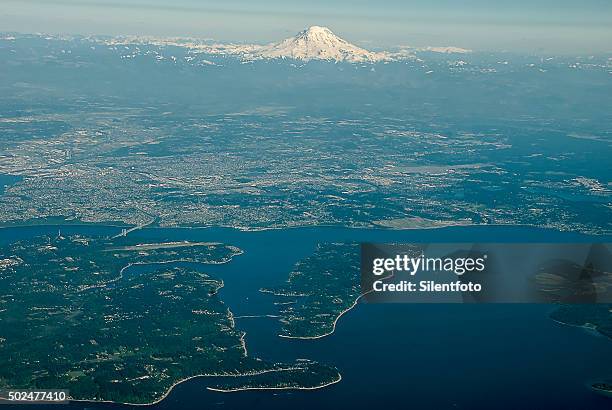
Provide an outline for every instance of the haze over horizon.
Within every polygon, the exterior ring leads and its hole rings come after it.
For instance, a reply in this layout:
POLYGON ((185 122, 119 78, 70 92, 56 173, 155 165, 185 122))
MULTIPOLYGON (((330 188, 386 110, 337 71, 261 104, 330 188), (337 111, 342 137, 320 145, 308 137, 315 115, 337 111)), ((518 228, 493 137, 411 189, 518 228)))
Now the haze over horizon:
POLYGON ((266 43, 286 38, 312 25, 326 26, 345 39, 368 48, 380 48, 398 46, 457 46, 476 50, 529 52, 540 51, 548 53, 577 54, 611 52, 610 40, 612 36, 612 2, 601 0, 574 1, 570 0, 500 0, 493 3, 482 0, 470 0, 459 3, 450 0, 414 1, 386 0, 376 2, 365 0, 337 0, 331 4, 322 0, 298 1, 265 0, 255 3, 244 0, 231 0, 223 3, 207 0, 126 0, 122 1, 78 0, 4 0, 0 16, 0 26, 4 32, 121 35, 189 36, 229 41, 266 43))

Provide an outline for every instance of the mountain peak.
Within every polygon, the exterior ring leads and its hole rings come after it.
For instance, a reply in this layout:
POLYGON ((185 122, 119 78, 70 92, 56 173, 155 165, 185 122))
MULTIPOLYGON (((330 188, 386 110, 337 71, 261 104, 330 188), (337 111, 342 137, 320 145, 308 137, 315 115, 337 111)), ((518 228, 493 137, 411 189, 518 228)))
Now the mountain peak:
POLYGON ((331 31, 328 27, 322 26, 314 25, 305 30, 303 31, 312 32, 326 32, 331 33, 331 31))
POLYGON ((297 37, 309 38, 324 37, 337 37, 329 28, 321 26, 316 26, 316 25, 308 28, 299 33, 298 33, 297 37))
POLYGON ((313 60, 324 60, 340 62, 342 61, 355 62, 367 62, 378 61, 383 58, 382 54, 374 53, 354 45, 335 35, 329 28, 320 26, 312 26, 300 32, 295 36, 284 40, 280 42, 271 44, 262 48, 260 52, 262 56, 270 58, 289 58, 298 59, 306 61, 313 60))

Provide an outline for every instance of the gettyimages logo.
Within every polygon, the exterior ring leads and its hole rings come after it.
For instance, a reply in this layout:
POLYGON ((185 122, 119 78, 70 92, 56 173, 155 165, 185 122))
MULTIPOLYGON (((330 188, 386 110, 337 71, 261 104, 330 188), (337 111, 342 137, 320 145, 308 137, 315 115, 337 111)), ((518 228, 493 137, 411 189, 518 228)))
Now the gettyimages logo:
POLYGON ((367 300, 371 302, 437 303, 612 303, 612 253, 610 244, 601 243, 595 244, 499 244, 448 243, 444 244, 361 244, 361 286, 367 300))
POLYGON ((377 258, 373 260, 372 269, 373 274, 379 276, 393 272, 405 272, 413 276, 420 271, 426 272, 435 271, 453 272, 457 275, 462 275, 468 272, 483 272, 486 268, 485 263, 487 256, 475 258, 432 258, 426 257, 423 253, 418 257, 411 257, 407 254, 401 255, 396 255, 395 258, 377 258))

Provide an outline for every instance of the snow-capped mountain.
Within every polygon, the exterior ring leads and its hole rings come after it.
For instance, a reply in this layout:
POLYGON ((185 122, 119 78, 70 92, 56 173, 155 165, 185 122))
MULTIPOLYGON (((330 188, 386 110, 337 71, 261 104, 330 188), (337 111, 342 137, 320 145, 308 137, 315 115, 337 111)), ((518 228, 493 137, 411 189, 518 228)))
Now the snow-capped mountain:
POLYGON ((451 46, 441 47, 434 47, 428 46, 430 47, 419 48, 415 50, 420 51, 424 51, 437 53, 452 54, 464 54, 471 53, 471 50, 451 46))
POLYGON ((339 62, 372 62, 388 60, 390 56, 386 53, 378 53, 372 52, 354 45, 337 36, 328 27, 313 26, 292 37, 284 40, 277 43, 273 43, 255 50, 255 54, 264 58, 291 58, 305 61, 316 60, 327 60, 339 62))
POLYGON ((373 52, 350 43, 334 34, 329 28, 318 26, 312 26, 294 36, 281 41, 265 45, 251 44, 215 43, 205 40, 182 38, 122 37, 104 40, 105 43, 114 46, 132 44, 148 44, 162 47, 169 46, 179 47, 188 49, 190 53, 229 56, 235 56, 241 60, 248 61, 271 59, 292 59, 304 61, 319 60, 335 62, 364 63, 370 63, 407 60, 416 58, 417 54, 421 52, 429 52, 451 54, 464 54, 472 51, 455 47, 430 47, 420 48, 405 46, 400 47, 393 52, 389 51, 373 52))

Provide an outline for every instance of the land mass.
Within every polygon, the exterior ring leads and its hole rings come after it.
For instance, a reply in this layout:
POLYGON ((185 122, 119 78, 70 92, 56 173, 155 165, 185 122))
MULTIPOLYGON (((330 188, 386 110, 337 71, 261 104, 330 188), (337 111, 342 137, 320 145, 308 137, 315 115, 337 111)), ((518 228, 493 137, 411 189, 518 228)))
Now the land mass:
POLYGON ((598 393, 607 397, 612 397, 612 384, 607 382, 596 382, 598 383, 593 383, 591 386, 592 390, 598 393))
POLYGON ((296 364, 286 368, 280 368, 273 371, 263 372, 257 375, 238 378, 228 378, 216 384, 209 386, 208 389, 212 391, 216 391, 225 393, 249 390, 313 390, 326 387, 333 384, 337 383, 341 380, 341 376, 336 369, 309 360, 299 359, 296 364), (325 384, 320 383, 323 379, 328 380, 325 384))
POLYGON ((333 333, 338 319, 356 304, 361 295, 360 290, 359 244, 331 243, 319 245, 314 254, 298 262, 284 284, 271 288, 261 288, 261 292, 273 294, 277 299, 276 305, 280 307, 281 337, 298 338, 319 338, 333 333))
POLYGON ((67 238, 58 233, 57 237, 40 237, 25 241, 17 241, 0 248, 0 355, 0 389, 70 389, 70 399, 141 404, 158 402, 179 382, 197 376, 216 376, 234 381, 220 384, 211 378, 212 386, 234 389, 243 386, 265 388, 313 388, 326 385, 340 378, 335 368, 313 362, 273 363, 248 356, 243 333, 235 328, 233 315, 218 296, 224 282, 205 273, 169 262, 184 261, 204 263, 223 263, 242 252, 238 248, 216 243, 169 242, 150 244, 135 243, 127 237, 118 241, 74 235, 67 238))

